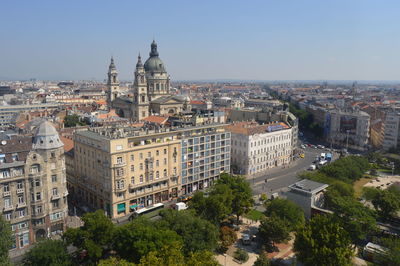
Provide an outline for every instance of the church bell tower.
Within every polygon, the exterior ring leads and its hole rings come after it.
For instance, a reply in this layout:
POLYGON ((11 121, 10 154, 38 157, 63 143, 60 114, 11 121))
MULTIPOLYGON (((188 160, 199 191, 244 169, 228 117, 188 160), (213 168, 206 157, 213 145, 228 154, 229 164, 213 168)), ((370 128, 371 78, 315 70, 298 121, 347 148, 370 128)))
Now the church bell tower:
POLYGON ((111 109, 112 105, 112 103, 115 99, 119 97, 119 88, 118 73, 115 66, 113 57, 111 57, 111 62, 109 66, 108 74, 107 89, 108 89, 107 94, 107 104, 109 109, 111 109))
POLYGON ((147 91, 147 86, 146 75, 144 67, 142 63, 140 53, 138 59, 136 66, 134 84, 134 92, 133 107, 132 105, 133 111, 133 118, 135 121, 139 121, 145 117, 149 116, 149 101, 147 91))

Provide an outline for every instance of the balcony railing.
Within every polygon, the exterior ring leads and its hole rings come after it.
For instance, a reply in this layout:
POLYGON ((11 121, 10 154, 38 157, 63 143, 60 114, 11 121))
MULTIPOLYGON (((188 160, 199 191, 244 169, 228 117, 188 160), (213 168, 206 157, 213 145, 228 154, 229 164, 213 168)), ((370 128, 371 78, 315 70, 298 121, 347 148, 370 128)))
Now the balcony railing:
POLYGON ((5 206, 3 210, 6 211, 10 211, 14 209, 13 205, 7 205, 9 206, 5 206))
POLYGON ((52 200, 60 199, 62 197, 58 194, 54 195, 52 195, 51 197, 51 201, 52 200))
POLYGON ((11 193, 12 192, 8 191, 3 193, 3 197, 6 197, 11 195, 11 193))
POLYGON ((24 193, 24 189, 22 188, 18 189, 17 189, 16 193, 19 194, 20 194, 24 193))
POLYGON ((22 202, 24 203, 18 203, 16 207, 18 208, 22 208, 27 206, 26 203, 27 202, 22 202))

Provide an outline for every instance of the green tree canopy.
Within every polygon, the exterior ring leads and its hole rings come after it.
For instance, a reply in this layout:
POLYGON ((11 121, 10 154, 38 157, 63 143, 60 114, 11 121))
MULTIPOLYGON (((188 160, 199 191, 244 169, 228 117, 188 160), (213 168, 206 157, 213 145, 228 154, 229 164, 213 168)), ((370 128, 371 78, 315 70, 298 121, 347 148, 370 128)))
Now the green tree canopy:
POLYGON ((294 244, 294 249, 298 259, 307 266, 333 266, 342 265, 340 266, 352 265, 351 261, 353 256, 353 250, 351 240, 344 228, 329 215, 317 215, 310 220, 304 227, 298 229, 296 233, 296 238, 294 244))
POLYGON ((101 260, 99 261, 98 266, 137 266, 133 263, 131 263, 123 259, 122 259, 115 257, 109 257, 111 258, 101 260))
POLYGON ((84 223, 84 226, 79 228, 70 228, 64 233, 63 237, 67 242, 68 244, 72 244, 77 247, 79 251, 86 250, 88 255, 87 255, 86 259, 92 262, 97 262, 102 256, 105 250, 109 248, 112 243, 112 239, 114 231, 114 226, 111 220, 106 216, 102 210, 97 210, 96 212, 88 213, 83 216, 82 219, 84 223))
POLYGON ((66 245, 63 241, 59 240, 54 240, 46 239, 48 240, 43 240, 35 244, 34 247, 27 252, 24 258, 24 265, 35 266, 68 266, 73 265, 71 257, 68 253, 66 245))
POLYGON ((199 217, 195 216, 195 212, 188 210, 180 211, 170 210, 165 210, 160 214, 162 218, 157 224, 159 228, 169 229, 174 231, 182 237, 183 243, 183 249, 185 254, 189 254, 191 252, 206 250, 212 251, 217 246, 218 240, 218 229, 215 225, 208 221, 199 217))
POLYGON ((144 217, 140 217, 125 225, 120 226, 116 228, 113 241, 115 250, 121 258, 138 263, 142 258, 151 252, 159 250, 169 245, 181 248, 182 246, 182 239, 176 232, 169 229, 157 228, 154 224, 144 217))
POLYGON ((287 221, 281 219, 277 216, 276 215, 272 215, 261 220, 261 224, 260 224, 258 233, 259 237, 263 240, 264 245, 270 245, 271 241, 273 245, 278 242, 284 242, 288 240, 290 240, 290 227, 287 221))
POLYGON ((261 252, 257 259, 254 263, 253 266, 269 266, 271 265, 270 261, 267 256, 266 256, 264 251, 261 251, 261 252))
POLYGON ((217 181, 216 188, 220 185, 227 185, 231 190, 233 197, 231 205, 232 213, 236 215, 238 223, 241 215, 246 214, 250 210, 254 203, 252 196, 252 191, 250 186, 248 182, 241 176, 235 176, 223 173, 217 181))
POLYGON ((350 235, 351 239, 356 242, 361 240, 365 238, 367 234, 376 230, 376 220, 374 211, 367 207, 362 204, 352 197, 342 197, 335 194, 331 191, 328 191, 325 195, 326 201, 329 202, 329 208, 334 212, 334 216, 341 224, 350 235))
POLYGON ((84 125, 84 123, 80 121, 80 119, 78 115, 77 114, 74 114, 70 115, 66 115, 64 118, 64 126, 67 127, 72 127, 84 125))
POLYGON ((265 214, 268 216, 276 216, 283 220, 287 222, 290 230, 294 230, 299 226, 303 225, 305 221, 304 214, 303 210, 298 205, 293 202, 289 200, 280 198, 276 198, 268 202, 267 201, 265 214))
POLYGON ((4 220, 3 216, 0 216, 0 265, 8 265, 9 261, 8 252, 11 247, 12 243, 12 236, 11 225, 5 220, 4 220))
POLYGON ((379 257, 378 261, 380 261, 380 265, 396 266, 400 265, 400 239, 396 238, 392 237, 394 238, 385 238, 381 240, 383 246, 387 249, 386 253, 379 257))

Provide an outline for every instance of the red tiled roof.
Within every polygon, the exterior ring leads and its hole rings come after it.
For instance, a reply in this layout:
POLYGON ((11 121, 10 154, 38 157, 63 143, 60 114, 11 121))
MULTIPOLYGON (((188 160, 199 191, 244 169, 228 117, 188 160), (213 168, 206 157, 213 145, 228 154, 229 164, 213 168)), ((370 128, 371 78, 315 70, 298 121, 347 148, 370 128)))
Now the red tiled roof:
POLYGON ((60 136, 61 141, 64 143, 64 151, 67 152, 68 152, 74 148, 74 142, 71 138, 63 137, 65 136, 60 136))
POLYGON ((161 124, 165 124, 163 123, 167 122, 168 118, 169 117, 159 116, 152 115, 142 119, 144 121, 152 123, 161 124))
POLYGON ((190 104, 195 104, 200 105, 207 104, 205 102, 196 100, 192 100, 191 102, 190 100, 190 104))

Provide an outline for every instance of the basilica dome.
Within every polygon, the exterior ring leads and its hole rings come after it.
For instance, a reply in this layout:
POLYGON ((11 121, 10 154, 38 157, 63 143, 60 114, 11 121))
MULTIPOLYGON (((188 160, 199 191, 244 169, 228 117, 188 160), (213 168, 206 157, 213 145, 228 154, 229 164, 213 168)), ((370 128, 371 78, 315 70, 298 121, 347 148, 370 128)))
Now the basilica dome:
POLYGON ((144 65, 144 68, 146 72, 166 72, 164 64, 160 58, 157 50, 157 45, 154 40, 151 45, 151 49, 150 56, 147 60, 144 65))

